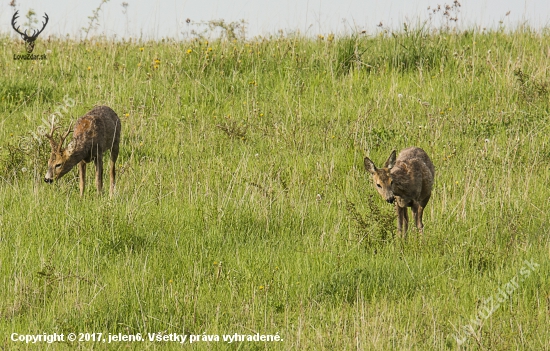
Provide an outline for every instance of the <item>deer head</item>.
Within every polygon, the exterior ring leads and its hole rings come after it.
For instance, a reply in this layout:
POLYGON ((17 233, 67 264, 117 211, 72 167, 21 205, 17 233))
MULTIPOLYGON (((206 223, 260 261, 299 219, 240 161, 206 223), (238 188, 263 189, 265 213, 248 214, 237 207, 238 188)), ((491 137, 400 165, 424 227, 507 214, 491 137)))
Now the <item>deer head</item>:
POLYGON ((32 52, 34 48, 34 42, 37 38, 39 34, 43 31, 47 24, 49 19, 48 15, 45 12, 45 16, 42 17, 46 20, 42 23, 43 25, 42 29, 38 30, 33 30, 33 32, 31 36, 27 35, 27 29, 23 32, 19 31, 19 25, 16 29, 16 21, 18 17, 19 19, 18 12, 17 10, 13 15, 12 20, 12 26, 15 31, 19 34, 20 34, 23 40, 25 41, 26 45, 26 49, 28 53, 32 53, 32 52))
POLYGON ((63 150, 63 144, 68 135, 72 132, 71 128, 72 124, 71 122, 68 129, 61 137, 59 143, 55 142, 54 135, 55 130, 59 128, 52 123, 52 127, 50 133, 45 135, 49 140, 51 148, 51 154, 50 158, 48 162, 48 167, 46 175, 44 180, 48 183, 52 183, 54 179, 58 179, 68 172, 74 165, 67 164, 68 159, 70 155, 64 148, 63 150))
POLYGON ((396 161, 396 151, 394 150, 389 157, 386 162, 383 168, 377 168, 373 162, 367 157, 365 157, 364 162, 365 168, 368 172, 372 174, 374 183, 378 192, 388 203, 392 203, 395 201, 394 186, 392 176, 390 172, 396 161))

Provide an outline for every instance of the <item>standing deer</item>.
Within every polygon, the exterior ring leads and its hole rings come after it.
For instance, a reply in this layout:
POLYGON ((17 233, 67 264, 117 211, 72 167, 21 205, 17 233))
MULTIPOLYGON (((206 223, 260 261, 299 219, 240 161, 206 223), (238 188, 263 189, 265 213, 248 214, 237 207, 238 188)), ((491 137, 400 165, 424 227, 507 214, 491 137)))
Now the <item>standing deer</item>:
POLYGON ((44 181, 51 184, 54 179, 59 179, 68 172, 77 164, 79 170, 80 196, 83 196, 85 187, 86 164, 94 160, 96 172, 96 184, 98 193, 102 193, 103 181, 103 153, 110 149, 110 196, 113 195, 115 184, 115 163, 118 157, 121 126, 119 117, 112 109, 106 106, 96 106, 75 122, 73 138, 66 148, 62 147, 67 136, 72 132, 71 127, 62 135, 59 144, 54 139, 53 135, 56 128, 52 122, 52 128, 50 134, 46 134, 51 146, 51 153, 44 181))
POLYGON ((417 228, 422 233, 423 227, 422 217, 424 209, 430 199, 435 175, 435 170, 434 166, 426 152, 420 148, 416 147, 411 147, 402 150, 396 160, 396 151, 394 150, 387 160, 383 168, 378 169, 368 157, 365 157, 364 162, 366 170, 372 174, 374 183, 380 195, 389 203, 396 203, 396 210, 398 218, 398 230, 406 239, 406 234, 408 227, 408 212, 407 207, 411 207, 417 228))

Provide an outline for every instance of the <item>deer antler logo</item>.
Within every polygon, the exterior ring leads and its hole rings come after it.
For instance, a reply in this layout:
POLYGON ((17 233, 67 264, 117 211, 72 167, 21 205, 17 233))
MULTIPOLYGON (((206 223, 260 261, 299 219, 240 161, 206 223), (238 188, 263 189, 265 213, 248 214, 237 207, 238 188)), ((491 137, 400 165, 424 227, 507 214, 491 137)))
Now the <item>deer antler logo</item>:
POLYGON ((43 25, 42 29, 38 30, 33 30, 32 36, 27 35, 27 29, 23 33, 19 29, 18 25, 16 29, 16 21, 18 17, 18 11, 16 11, 12 18, 12 26, 15 31, 20 34, 25 43, 26 50, 29 54, 33 52, 34 47, 34 43, 40 33, 43 31, 47 24, 49 19, 48 15, 46 13, 43 17, 46 21, 42 23, 43 25))

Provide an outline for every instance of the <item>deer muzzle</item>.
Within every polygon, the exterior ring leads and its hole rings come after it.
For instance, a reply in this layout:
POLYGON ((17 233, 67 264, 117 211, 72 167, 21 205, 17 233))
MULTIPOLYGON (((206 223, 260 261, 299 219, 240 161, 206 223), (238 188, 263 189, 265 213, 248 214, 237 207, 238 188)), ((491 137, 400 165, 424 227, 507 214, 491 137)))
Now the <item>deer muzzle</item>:
POLYGON ((53 179, 51 178, 44 178, 44 181, 49 184, 53 183, 53 179))
POLYGON ((387 197, 386 201, 391 204, 393 204, 395 200, 395 198, 396 197, 392 196, 388 198, 387 197))

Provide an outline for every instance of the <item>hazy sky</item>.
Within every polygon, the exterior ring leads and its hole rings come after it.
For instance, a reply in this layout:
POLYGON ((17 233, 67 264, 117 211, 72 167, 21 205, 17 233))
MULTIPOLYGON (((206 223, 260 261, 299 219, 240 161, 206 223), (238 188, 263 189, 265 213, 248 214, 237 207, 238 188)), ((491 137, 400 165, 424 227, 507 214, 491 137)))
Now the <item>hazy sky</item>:
MULTIPOLYGON (((428 19, 428 6, 452 4, 453 0, 442 1, 430 0, 225 0, 124 0, 127 5, 125 14, 122 0, 111 0, 103 5, 99 17, 99 25, 94 29, 93 34, 104 34, 108 36, 126 37, 130 36, 156 39, 164 37, 184 38, 194 26, 186 24, 187 17, 194 23, 220 19, 230 22, 245 19, 248 23, 247 36, 276 34, 279 29, 285 32, 299 31, 303 34, 311 35, 348 32, 357 29, 375 33, 379 23, 394 29, 407 20, 413 22, 428 19)), ((525 21, 534 28, 550 27, 550 0, 461 0, 458 25, 463 28, 475 26, 496 28, 501 20, 510 29, 525 21)), ((81 28, 88 26, 89 18, 102 0, 86 1, 52 0, 16 0, 16 7, 22 15, 17 24, 24 25, 24 16, 31 8, 41 16, 46 12, 51 18, 43 35, 69 35, 80 38, 82 34, 81 28)), ((0 0, 0 33, 14 33, 11 27, 11 17, 14 11, 9 0, 0 0)), ((442 18, 441 13, 434 16, 434 21, 442 18)))

